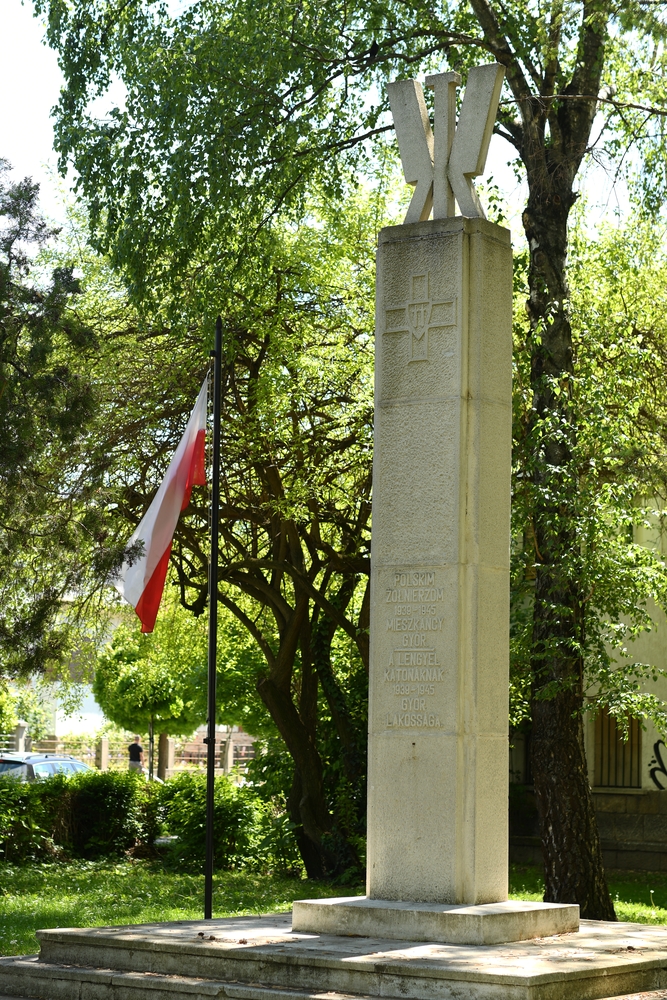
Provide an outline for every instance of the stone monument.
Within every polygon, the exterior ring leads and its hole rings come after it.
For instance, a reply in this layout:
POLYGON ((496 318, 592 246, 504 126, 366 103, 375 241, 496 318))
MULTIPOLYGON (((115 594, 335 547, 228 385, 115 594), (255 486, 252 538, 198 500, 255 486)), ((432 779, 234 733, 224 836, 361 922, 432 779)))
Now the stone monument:
POLYGON ((422 89, 414 79, 388 85, 405 180, 415 187, 404 224, 381 231, 377 256, 374 469, 371 571, 367 897, 294 904, 294 929, 367 934, 438 941, 505 941, 577 929, 579 907, 508 903, 508 718, 512 300, 512 257, 509 231, 486 220, 472 180, 484 170, 505 71, 495 64, 471 69, 457 126, 455 119, 458 73, 427 76, 426 85, 433 89, 434 127, 432 131, 422 89))

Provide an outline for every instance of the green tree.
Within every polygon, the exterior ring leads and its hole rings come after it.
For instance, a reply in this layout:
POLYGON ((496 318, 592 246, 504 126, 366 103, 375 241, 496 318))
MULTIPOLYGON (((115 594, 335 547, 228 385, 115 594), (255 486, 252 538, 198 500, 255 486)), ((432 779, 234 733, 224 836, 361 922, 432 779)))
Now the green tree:
MULTIPOLYGON (((543 677, 544 688, 536 692, 534 631, 541 595, 535 584, 543 558, 535 517, 545 485, 533 474, 535 439, 554 432, 552 414, 547 428, 536 426, 529 340, 531 336, 530 319, 518 313, 515 330, 513 529, 516 540, 512 563, 513 722, 532 716, 533 739, 547 740, 543 705, 555 696, 570 702, 570 712, 580 718, 583 704, 594 712, 605 704, 627 732, 629 717, 650 718, 661 733, 667 730, 667 706, 648 689, 660 672, 653 663, 639 662, 632 641, 644 630, 652 630, 651 608, 667 608, 667 576, 661 546, 667 491, 665 467, 667 400, 664 389, 667 372, 667 328, 664 321, 665 228, 635 217, 619 228, 605 227, 593 239, 585 235, 582 212, 571 237, 568 274, 571 300, 572 372, 558 389, 569 398, 569 412, 578 432, 571 442, 571 459, 550 484, 556 529, 564 519, 574 538, 559 555, 560 573, 582 591, 576 635, 580 671, 567 687, 557 678, 543 677), (648 536, 654 544, 637 544, 648 536)), ((558 622, 565 619, 566 608, 553 602, 550 612, 558 622)), ((523 284, 520 266, 517 270, 518 295, 523 284)), ((552 783, 548 793, 554 797, 558 789, 552 783)), ((570 435, 569 424, 559 432, 570 435)))
POLYGON ((95 409, 94 392, 78 370, 79 358, 96 354, 94 331, 77 317, 76 302, 82 290, 69 262, 60 262, 47 278, 34 255, 56 236, 38 213, 38 186, 28 179, 12 183, 7 162, 0 159, 0 674, 6 678, 23 678, 57 664, 69 648, 67 620, 62 611, 64 596, 81 582, 92 548, 84 524, 79 523, 73 509, 78 499, 95 488, 76 471, 76 458, 95 409))
POLYGON ((206 718, 206 637, 195 618, 177 606, 165 609, 152 634, 144 635, 131 626, 122 624, 115 630, 112 641, 97 658, 93 690, 96 699, 107 718, 123 728, 149 733, 149 778, 153 777, 154 753, 154 734, 181 735, 192 733, 206 718))
MULTIPOLYGON (((311 873, 322 875, 360 863, 357 847, 365 819, 365 718, 358 706, 365 703, 367 660, 367 596, 371 461, 372 321, 373 236, 382 214, 377 198, 346 202, 310 204, 308 219, 298 231, 287 225, 258 234, 251 253, 237 255, 237 269, 222 284, 217 257, 209 271, 204 260, 195 304, 214 284, 225 332, 224 500, 219 602, 237 623, 234 656, 221 652, 220 698, 223 721, 238 722, 254 734, 281 732, 294 762, 289 812, 311 873), (339 654, 338 627, 349 640, 347 663, 339 654), (225 692, 234 688, 248 708, 233 707, 225 692), (261 663, 248 647, 248 636, 261 652, 261 663)), ((187 312, 171 326, 141 319, 103 341, 103 361, 91 375, 99 397, 99 412, 89 438, 94 453, 103 456, 106 480, 94 503, 102 506, 110 551, 119 551, 149 504, 175 446, 208 362, 208 339, 187 312)), ((197 488, 178 526, 171 555, 182 606, 201 617, 207 603, 208 513, 206 489, 197 488)), ((99 309, 99 297, 86 294, 81 310, 99 309)))

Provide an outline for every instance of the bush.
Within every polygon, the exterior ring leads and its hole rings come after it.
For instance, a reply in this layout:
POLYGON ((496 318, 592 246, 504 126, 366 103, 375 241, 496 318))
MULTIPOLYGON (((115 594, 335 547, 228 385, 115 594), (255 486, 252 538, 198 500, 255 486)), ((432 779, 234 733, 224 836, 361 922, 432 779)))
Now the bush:
POLYGON ((43 855, 46 851, 49 840, 49 830, 52 824, 52 817, 48 815, 41 795, 36 794, 32 786, 15 779, 2 776, 0 780, 0 856, 3 860, 16 863, 43 855))
MULTIPOLYGON (((220 775, 215 778, 214 805, 214 864, 217 869, 250 869, 302 875, 302 865, 288 817, 272 803, 263 801, 252 786, 239 787, 230 777, 220 775)), ((189 866, 200 867, 205 857, 206 805, 206 776, 204 772, 184 771, 161 786, 160 795, 162 814, 167 831, 178 838, 171 850, 172 859, 189 866)))
POLYGON ((61 854, 80 858, 118 857, 140 842, 152 842, 156 832, 155 810, 152 802, 153 792, 139 776, 132 772, 109 772, 86 772, 70 777, 57 775, 45 781, 27 783, 3 776, 0 780, 0 859, 17 863, 28 859, 61 854))
MULTIPOLYGON (((49 857, 93 859, 119 856, 136 847, 150 848, 163 826, 178 839, 169 849, 169 857, 181 866, 200 868, 205 856, 206 801, 206 776, 204 771, 184 771, 163 784, 150 784, 134 772, 93 771, 72 776, 56 775, 45 781, 23 782, 4 776, 0 779, 0 860, 17 863, 49 857)), ((248 868, 257 870, 301 874, 302 868, 289 819, 274 801, 263 801, 251 786, 240 787, 224 775, 215 779, 214 816, 214 855, 216 868, 225 870, 248 868)))
MULTIPOLYGON (((256 844, 261 810, 261 803, 250 788, 237 786, 229 777, 222 775, 215 778, 214 805, 214 852, 216 868, 228 869, 245 867, 254 859, 253 850, 256 844)), ((179 839, 172 850, 177 859, 187 864, 201 862, 205 856, 206 810, 206 774, 202 771, 185 771, 173 777, 161 787, 160 794, 166 830, 179 839)))
MULTIPOLYGON (((64 793, 60 798, 57 812, 54 839, 74 856, 89 859, 100 857, 120 856, 139 841, 142 835, 142 805, 146 795, 146 784, 140 776, 133 772, 105 772, 84 772, 64 781, 64 793)), ((53 785, 53 779, 48 780, 44 787, 53 785)))

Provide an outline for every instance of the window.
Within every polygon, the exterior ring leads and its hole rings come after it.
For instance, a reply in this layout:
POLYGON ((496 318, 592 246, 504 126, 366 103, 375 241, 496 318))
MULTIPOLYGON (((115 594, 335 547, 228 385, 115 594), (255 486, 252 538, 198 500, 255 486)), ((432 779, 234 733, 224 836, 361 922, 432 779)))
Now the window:
POLYGON ((54 773, 53 765, 50 763, 38 763, 33 765, 33 767, 35 778, 46 778, 50 776, 54 773))
POLYGON ((27 765, 19 762, 0 762, 0 773, 8 774, 13 777, 22 777, 27 776, 28 770, 27 765))
POLYGON ((622 731, 614 716, 610 715, 607 709, 602 708, 595 719, 595 768, 594 785, 598 787, 641 788, 641 728, 638 720, 630 719, 628 741, 623 740, 622 731))
POLYGON ((75 773, 75 768, 71 762, 67 761, 54 761, 52 765, 56 773, 62 773, 68 775, 75 773))

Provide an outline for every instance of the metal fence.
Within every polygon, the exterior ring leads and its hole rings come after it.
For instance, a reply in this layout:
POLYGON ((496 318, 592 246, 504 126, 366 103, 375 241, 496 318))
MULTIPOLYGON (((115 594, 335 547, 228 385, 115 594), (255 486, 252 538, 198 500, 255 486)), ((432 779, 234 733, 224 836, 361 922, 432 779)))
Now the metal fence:
MULTIPOLYGON (((124 771, 128 765, 128 748, 132 738, 115 735, 101 738, 86 736, 48 737, 32 742, 28 736, 21 747, 16 733, 0 734, 0 751, 13 751, 24 750, 37 753, 70 755, 92 767, 124 771)), ((244 772, 255 754, 254 737, 242 732, 221 729, 217 732, 216 755, 216 769, 228 771, 235 767, 244 772)), ((207 756, 207 746, 203 743, 204 733, 198 733, 191 741, 170 740, 168 767, 170 771, 192 768, 200 769, 206 768, 207 756)), ((148 740, 142 738, 146 761, 148 756, 148 740)), ((156 736, 155 743, 155 766, 157 770, 158 741, 156 736)))

